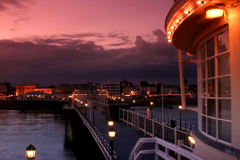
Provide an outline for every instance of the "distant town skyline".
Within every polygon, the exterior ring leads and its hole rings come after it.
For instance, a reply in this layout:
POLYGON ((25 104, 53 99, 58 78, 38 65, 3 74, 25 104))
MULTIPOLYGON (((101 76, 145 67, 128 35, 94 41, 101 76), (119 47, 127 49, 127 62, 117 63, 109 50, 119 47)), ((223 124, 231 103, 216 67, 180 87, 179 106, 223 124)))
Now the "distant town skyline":
MULTIPOLYGON (((145 80, 149 82, 163 82, 166 84, 179 84, 179 74, 177 54, 177 49, 167 42, 164 28, 165 18, 174 1, 164 0, 155 0, 151 1, 141 0, 130 1, 124 0, 117 0, 113 1, 107 0, 102 1, 92 0, 88 1, 82 0, 73 0, 69 1, 59 0, 43 0, 39 1, 35 0, 4 0, 0 2, 0 19, 2 23, 0 31, 0 81, 6 81, 11 82, 13 86, 32 81, 44 85, 57 85, 61 83, 80 83, 93 82, 106 83, 109 79, 116 83, 126 78, 136 84, 141 80, 145 80)), ((196 64, 188 63, 184 63, 184 75, 190 84, 197 84, 196 64)), ((186 59, 188 58, 185 54, 182 58, 186 59)))

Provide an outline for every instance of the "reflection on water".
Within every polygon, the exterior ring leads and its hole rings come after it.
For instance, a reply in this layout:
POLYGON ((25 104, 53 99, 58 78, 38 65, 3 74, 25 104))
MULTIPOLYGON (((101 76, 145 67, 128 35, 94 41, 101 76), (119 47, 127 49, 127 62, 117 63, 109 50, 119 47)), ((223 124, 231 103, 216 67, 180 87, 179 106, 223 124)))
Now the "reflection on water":
MULTIPOLYGON (((19 111, 8 110, 0 110, 0 160, 8 160, 12 159, 19 160, 26 160, 26 153, 25 149, 31 142, 36 148, 36 156, 35 160, 76 160, 75 154, 68 148, 68 142, 72 142, 71 129, 70 127, 67 135, 65 135, 65 119, 63 115, 59 115, 39 113, 19 113, 19 111)), ((69 121, 66 122, 70 123, 69 121)))

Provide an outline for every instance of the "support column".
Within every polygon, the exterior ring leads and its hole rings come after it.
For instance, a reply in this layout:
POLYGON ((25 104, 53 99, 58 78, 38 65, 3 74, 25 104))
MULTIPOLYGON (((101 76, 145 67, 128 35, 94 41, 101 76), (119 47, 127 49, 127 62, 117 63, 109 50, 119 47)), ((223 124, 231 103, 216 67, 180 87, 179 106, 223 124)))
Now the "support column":
POLYGON ((237 6, 237 7, 228 11, 229 32, 229 36, 230 54, 230 63, 231 83, 231 133, 232 147, 239 149, 240 149, 240 137, 239 139, 240 131, 239 123, 240 119, 240 107, 239 109, 240 99, 239 97, 240 93, 240 77, 239 70, 240 72, 239 57, 240 47, 239 43, 240 39, 240 28, 239 30, 240 22, 240 5, 237 6))
POLYGON ((181 100, 182 104, 181 104, 183 109, 187 108, 186 107, 186 104, 185 91, 184 79, 183 68, 182 53, 182 52, 179 48, 178 51, 179 65, 180 82, 181 94, 181 100))

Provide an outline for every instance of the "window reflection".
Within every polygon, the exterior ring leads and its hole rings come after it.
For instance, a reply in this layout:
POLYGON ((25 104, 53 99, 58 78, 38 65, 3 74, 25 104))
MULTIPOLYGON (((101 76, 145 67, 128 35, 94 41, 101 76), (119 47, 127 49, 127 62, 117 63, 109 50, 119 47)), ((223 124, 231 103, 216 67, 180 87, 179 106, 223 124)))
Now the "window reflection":
POLYGON ((206 97, 206 82, 204 80, 202 83, 202 87, 203 91, 202 89, 203 97, 206 97))
POLYGON ((218 74, 219 76, 223 75, 227 75, 230 74, 230 53, 226 54, 225 54, 218 57, 218 67, 219 65, 218 70, 218 74))
POLYGON ((202 99, 202 112, 205 116, 206 114, 206 107, 207 103, 206 99, 202 99))
POLYGON ((216 80, 212 79, 207 81, 208 91, 208 97, 215 97, 215 81, 216 80))
POLYGON ((216 112, 215 99, 208 99, 207 102, 207 115, 209 116, 216 117, 216 112))
POLYGON ((206 133, 206 117, 204 116, 202 116, 202 131, 206 133))
POLYGON ((214 77, 215 75, 215 59, 214 59, 207 61, 207 66, 208 74, 208 78, 214 77))
POLYGON ((227 77, 218 78, 218 97, 230 97, 231 95, 231 87, 230 82, 231 84, 230 79, 230 77, 229 76, 227 77))
POLYGON ((216 137, 216 120, 214 119, 208 118, 207 121, 208 134, 214 137, 216 137))
POLYGON ((229 30, 227 30, 221 34, 218 35, 218 49, 219 53, 224 53, 222 52, 229 51, 230 50, 229 43, 229 30))
POLYGON ((231 100, 229 99, 221 99, 223 100, 218 100, 218 108, 219 106, 218 111, 218 116, 219 118, 224 119, 231 120, 231 100))
POLYGON ((207 58, 210 58, 208 57, 214 56, 215 52, 214 41, 213 37, 211 40, 207 42, 207 58))
POLYGON ((206 72, 205 63, 204 63, 200 66, 202 66, 202 79, 205 79, 206 77, 206 72))
POLYGON ((218 133, 219 139, 223 140, 227 142, 231 143, 231 122, 222 121, 218 121, 218 133))

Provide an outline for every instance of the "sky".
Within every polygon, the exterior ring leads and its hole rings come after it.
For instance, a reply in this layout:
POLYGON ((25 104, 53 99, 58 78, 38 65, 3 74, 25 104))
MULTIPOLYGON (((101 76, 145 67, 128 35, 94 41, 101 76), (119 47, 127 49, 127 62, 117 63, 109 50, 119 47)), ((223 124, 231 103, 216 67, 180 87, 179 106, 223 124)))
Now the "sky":
MULTIPOLYGON (((114 84, 126 79, 136 84, 143 80, 150 82, 163 82, 164 84, 175 85, 180 84, 179 79, 178 56, 177 49, 171 44, 167 42, 164 25, 167 14, 173 4, 173 0, 64 0, 0 0, 0 20, 1 24, 0 31, 0 82, 6 81, 11 82, 13 86, 29 82, 39 83, 46 86, 51 85, 57 85, 61 83, 79 83, 94 82, 105 83, 110 79, 114 84)), ((190 63, 184 63, 184 77, 188 80, 190 84, 196 84, 196 64, 190 63)), ((188 59, 187 55, 183 55, 183 59, 188 59)))

